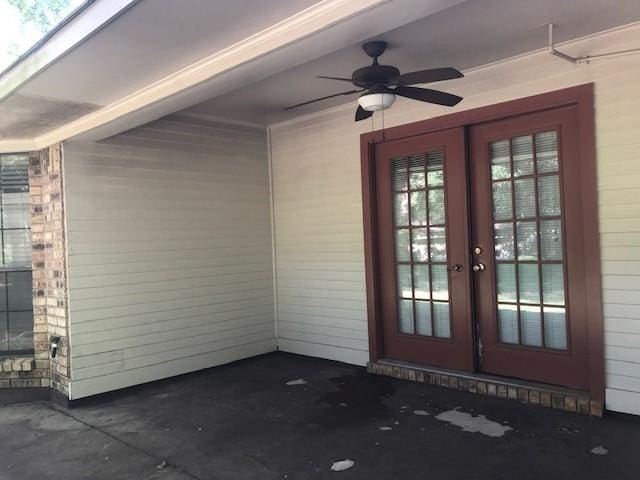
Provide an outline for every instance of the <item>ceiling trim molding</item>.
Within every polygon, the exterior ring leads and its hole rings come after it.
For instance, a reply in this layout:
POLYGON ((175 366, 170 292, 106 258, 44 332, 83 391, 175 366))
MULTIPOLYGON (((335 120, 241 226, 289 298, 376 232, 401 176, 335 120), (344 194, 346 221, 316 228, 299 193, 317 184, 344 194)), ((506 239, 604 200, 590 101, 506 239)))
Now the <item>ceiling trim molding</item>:
POLYGON ((83 6, 49 35, 45 42, 28 52, 24 57, 0 75, 0 102, 5 98, 89 37, 96 33, 140 0, 111 0, 107 2, 92 2, 83 6))
MULTIPOLYGON (((109 105, 31 140, 39 148, 43 148, 93 129, 175 94, 197 85, 218 75, 327 29, 365 12, 392 1, 393 0, 322 0, 310 7, 253 35, 139 90, 109 105)), ((0 152, 6 151, 5 142, 0 141, 0 152)), ((127 0, 116 0, 121 3, 127 0)), ((7 143, 20 143, 11 141, 7 143)))

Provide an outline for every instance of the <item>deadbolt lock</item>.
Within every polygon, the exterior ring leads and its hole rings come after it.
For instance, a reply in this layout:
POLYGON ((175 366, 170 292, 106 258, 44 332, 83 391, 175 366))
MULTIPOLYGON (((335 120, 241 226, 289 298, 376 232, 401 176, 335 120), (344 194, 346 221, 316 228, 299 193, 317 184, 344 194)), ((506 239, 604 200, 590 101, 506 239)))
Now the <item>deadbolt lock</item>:
POLYGON ((483 251, 483 249, 481 247, 477 246, 478 247, 474 247, 473 252, 476 255, 480 255, 483 251))

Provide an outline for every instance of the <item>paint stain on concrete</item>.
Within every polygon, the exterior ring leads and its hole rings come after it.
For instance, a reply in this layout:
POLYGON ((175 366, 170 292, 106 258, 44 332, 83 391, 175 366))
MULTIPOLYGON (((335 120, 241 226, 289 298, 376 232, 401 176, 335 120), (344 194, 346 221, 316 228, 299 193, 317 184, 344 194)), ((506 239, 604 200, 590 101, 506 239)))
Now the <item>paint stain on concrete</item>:
POLYGON ((591 450, 591 453, 595 455, 607 455, 608 453, 608 449, 604 448, 604 446, 602 445, 598 445, 591 450))
POLYGON ((304 379, 300 378, 298 379, 297 379, 286 382, 287 387, 288 386, 303 385, 307 383, 304 379))
POLYGON ((414 410, 413 413, 414 415, 423 416, 428 416, 430 415, 427 411, 423 410, 414 410))
POLYGON ((330 470, 338 472, 343 471, 349 469, 353 467, 355 463, 353 460, 347 458, 347 459, 335 462, 332 465, 330 470))
POLYGON ((503 437, 508 430, 513 430, 511 427, 503 425, 497 422, 489 420, 483 415, 474 416, 468 413, 457 410, 449 410, 434 417, 439 420, 448 422, 459 427, 464 431, 474 433, 480 433, 487 436, 494 437, 503 437))

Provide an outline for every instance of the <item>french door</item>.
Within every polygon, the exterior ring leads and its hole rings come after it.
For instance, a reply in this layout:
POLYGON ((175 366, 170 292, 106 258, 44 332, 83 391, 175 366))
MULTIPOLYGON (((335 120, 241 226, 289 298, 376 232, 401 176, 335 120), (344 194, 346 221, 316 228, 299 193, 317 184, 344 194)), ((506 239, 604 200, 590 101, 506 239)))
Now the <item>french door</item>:
POLYGON ((385 355, 394 358, 470 371, 474 366, 470 316, 470 281, 468 273, 467 201, 464 129, 454 129, 382 144, 376 147, 376 170, 379 176, 377 196, 379 225, 378 233, 385 355))
POLYGON ((472 127, 470 131, 470 168, 472 255, 476 320, 479 328, 479 368, 485 372, 580 388, 588 387, 588 370, 583 221, 580 161, 578 153, 578 118, 575 106, 472 127))
POLYGON ((586 314, 583 223, 576 108, 568 107, 508 119, 420 135, 376 145, 375 154, 380 299, 385 357, 462 370, 483 372, 579 388, 588 387, 588 346, 586 314))

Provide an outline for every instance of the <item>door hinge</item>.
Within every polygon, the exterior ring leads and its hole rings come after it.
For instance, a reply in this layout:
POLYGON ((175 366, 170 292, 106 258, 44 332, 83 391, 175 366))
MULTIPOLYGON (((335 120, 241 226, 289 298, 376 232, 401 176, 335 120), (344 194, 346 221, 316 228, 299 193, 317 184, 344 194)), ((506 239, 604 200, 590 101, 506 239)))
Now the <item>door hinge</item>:
POLYGON ((483 350, 483 346, 481 337, 478 337, 478 349, 477 347, 478 352, 478 356, 479 360, 482 360, 483 350))

